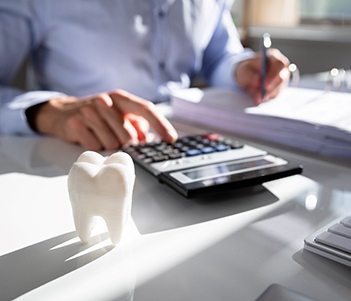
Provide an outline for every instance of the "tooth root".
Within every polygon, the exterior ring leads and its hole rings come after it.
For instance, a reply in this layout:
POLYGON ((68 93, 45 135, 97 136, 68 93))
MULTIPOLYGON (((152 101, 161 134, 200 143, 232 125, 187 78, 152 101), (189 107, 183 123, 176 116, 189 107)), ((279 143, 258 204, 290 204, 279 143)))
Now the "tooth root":
POLYGON ((122 214, 115 214, 111 215, 103 216, 103 220, 104 219, 109 232, 110 238, 113 244, 115 245, 121 240, 122 236, 122 231, 124 228, 125 223, 126 225, 127 219, 128 217, 122 214))
POLYGON ((91 232, 95 224, 93 216, 87 212, 83 212, 82 210, 74 210, 73 214, 75 226, 78 233, 79 238, 85 243, 87 243, 88 242, 91 235, 91 232))

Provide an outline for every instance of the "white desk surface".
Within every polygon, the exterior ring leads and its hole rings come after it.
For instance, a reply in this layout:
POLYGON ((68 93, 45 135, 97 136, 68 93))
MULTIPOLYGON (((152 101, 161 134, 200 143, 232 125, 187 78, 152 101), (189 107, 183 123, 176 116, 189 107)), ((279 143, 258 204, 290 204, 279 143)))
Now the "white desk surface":
MULTIPOLYGON (((96 229, 97 234, 89 245, 84 245, 78 242, 73 223, 66 185, 66 176, 71 165, 82 151, 79 147, 49 138, 0 137, 0 300, 91 300, 255 300, 271 283, 279 283, 319 301, 351 300, 351 269, 302 250, 304 238, 325 224, 342 215, 351 213, 351 171, 349 163, 334 163, 312 155, 300 154, 265 146, 268 150, 291 160, 296 160, 304 165, 304 174, 266 183, 263 188, 247 188, 219 195, 185 199, 141 169, 137 167, 132 212, 134 222, 122 243, 112 249, 102 224, 96 229)), ((200 132, 192 127, 177 125, 182 132, 200 132)))

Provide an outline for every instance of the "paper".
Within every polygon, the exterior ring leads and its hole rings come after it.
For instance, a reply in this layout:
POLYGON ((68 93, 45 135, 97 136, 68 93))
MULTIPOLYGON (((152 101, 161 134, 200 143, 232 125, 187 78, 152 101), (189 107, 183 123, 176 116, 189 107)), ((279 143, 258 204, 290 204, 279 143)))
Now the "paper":
POLYGON ((267 115, 290 119, 298 120, 311 123, 318 125, 326 125, 331 126, 351 132, 351 94, 336 92, 305 89, 289 88, 282 92, 280 96, 273 100, 262 104, 256 107, 248 108, 245 112, 252 114, 267 115))
POLYGON ((177 92, 172 99, 173 117, 181 120, 212 127, 232 133, 277 143, 330 156, 345 157, 351 158, 351 94, 318 90, 295 88, 286 88, 277 98, 255 107, 250 97, 244 93, 215 89, 206 89, 201 91, 197 89, 190 89, 177 92))

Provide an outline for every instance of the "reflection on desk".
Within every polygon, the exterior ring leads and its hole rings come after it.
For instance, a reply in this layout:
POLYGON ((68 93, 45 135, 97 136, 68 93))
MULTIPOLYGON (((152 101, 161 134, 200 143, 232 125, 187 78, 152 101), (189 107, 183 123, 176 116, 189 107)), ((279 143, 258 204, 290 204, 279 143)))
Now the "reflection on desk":
POLYGON ((0 136, 0 161, 1 165, 0 174, 5 174, 11 172, 18 172, 48 177, 58 176, 67 174, 72 164, 82 152, 82 148, 76 145, 66 143, 58 139, 47 137, 36 137, 0 136))

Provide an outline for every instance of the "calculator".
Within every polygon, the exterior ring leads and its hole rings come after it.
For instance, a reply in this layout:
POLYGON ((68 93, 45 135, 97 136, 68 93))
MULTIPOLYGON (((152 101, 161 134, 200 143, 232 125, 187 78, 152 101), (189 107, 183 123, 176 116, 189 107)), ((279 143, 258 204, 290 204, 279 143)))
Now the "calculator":
POLYGON ((162 182, 168 185, 186 197, 191 197, 203 193, 218 191, 225 189, 232 189, 241 187, 261 184, 267 181, 273 180, 292 175, 301 173, 303 168, 299 165, 290 163, 286 160, 268 153, 264 150, 242 143, 239 141, 226 138, 216 133, 208 133, 206 134, 185 136, 180 138, 174 143, 169 143, 162 141, 157 141, 136 145, 129 146, 124 149, 133 159, 136 163, 148 171, 162 182))

